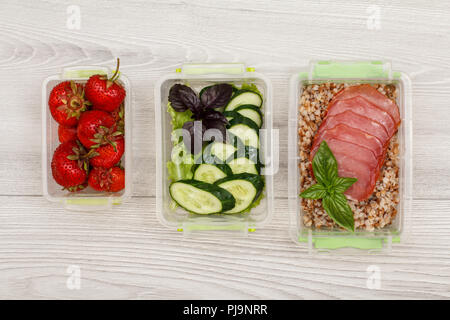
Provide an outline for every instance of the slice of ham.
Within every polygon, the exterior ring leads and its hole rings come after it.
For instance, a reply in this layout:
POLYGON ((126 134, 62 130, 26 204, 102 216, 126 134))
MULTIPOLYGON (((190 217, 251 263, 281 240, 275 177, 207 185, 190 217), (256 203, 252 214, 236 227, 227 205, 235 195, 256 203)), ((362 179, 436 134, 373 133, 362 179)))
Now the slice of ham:
MULTIPOLYGON (((325 140, 333 153, 339 164, 339 161, 336 155, 344 155, 360 162, 364 163, 371 169, 376 169, 378 166, 379 159, 373 154, 372 150, 366 148, 353 143, 340 140, 337 138, 333 138, 325 140)), ((316 151, 312 151, 311 150, 310 157, 311 163, 316 151)))
POLYGON ((365 148, 369 150, 373 153, 376 158, 378 158, 384 155, 385 149, 382 142, 376 137, 342 123, 330 129, 321 131, 321 133, 316 135, 312 146, 310 154, 314 154, 320 145, 323 140, 328 141, 331 139, 338 139, 342 141, 350 142, 365 148))
MULTIPOLYGON (((350 142, 343 141, 336 139, 325 139, 328 145, 336 159, 338 166, 338 175, 341 177, 350 177, 357 178, 357 182, 344 193, 349 199, 361 201, 367 198, 372 192, 379 174, 379 170, 381 166, 380 157, 376 157, 370 149, 361 146, 350 142)), ((315 151, 310 153, 311 162, 315 154, 315 151)))
POLYGON ((334 103, 335 101, 349 99, 356 97, 362 97, 373 104, 377 106, 385 111, 391 116, 395 123, 397 128, 401 121, 400 115, 398 107, 395 102, 390 99, 380 92, 374 87, 369 84, 363 84, 361 85, 350 86, 344 89, 337 93, 330 103, 334 103))
POLYGON ((341 177, 356 177, 357 181, 348 189, 344 193, 348 199, 359 201, 362 201, 368 198, 373 192, 378 176, 378 174, 365 163, 357 160, 353 158, 346 154, 336 153, 335 156, 338 163, 338 175, 341 177))
POLYGON ((389 113, 370 102, 364 98, 359 96, 357 96, 350 99, 340 100, 332 100, 328 107, 327 112, 327 116, 332 116, 347 111, 351 111, 353 112, 371 119, 383 125, 387 132, 390 139, 394 135, 397 130, 397 126, 392 118, 389 113))
POLYGON ((338 166, 338 176, 343 177, 353 177, 358 179, 344 194, 350 199, 358 201, 364 201, 372 194, 385 158, 386 151, 390 140, 396 132, 400 123, 400 114, 396 104, 370 85, 365 84, 348 87, 340 91, 329 103, 326 116, 322 122, 314 138, 310 153, 311 162, 322 141, 326 141, 336 159, 338 166))
POLYGON ((353 112, 354 111, 347 111, 331 116, 326 116, 325 120, 322 123, 316 135, 316 136, 320 136, 323 131, 330 129, 340 124, 345 124, 350 127, 357 129, 375 137, 379 139, 381 143, 385 146, 388 142, 390 138, 388 133, 383 125, 371 119, 353 112))

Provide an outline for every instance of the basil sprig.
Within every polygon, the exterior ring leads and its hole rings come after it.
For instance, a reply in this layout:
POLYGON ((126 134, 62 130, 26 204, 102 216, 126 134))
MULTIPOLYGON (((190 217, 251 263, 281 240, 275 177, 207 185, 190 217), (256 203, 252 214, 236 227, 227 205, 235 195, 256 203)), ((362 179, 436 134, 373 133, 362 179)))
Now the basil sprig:
POLYGON ((354 222, 353 213, 343 193, 358 180, 356 178, 338 177, 338 171, 337 162, 332 152, 325 141, 322 141, 313 159, 312 164, 314 175, 318 183, 310 187, 301 193, 299 197, 311 199, 322 199, 322 204, 329 217, 333 219, 340 226, 350 231, 354 232, 354 222))
MULTIPOLYGON (((215 110, 224 107, 232 97, 233 93, 233 88, 232 84, 222 83, 209 86, 201 90, 200 96, 191 88, 185 85, 180 84, 176 84, 171 87, 169 91, 169 95, 168 99, 173 109, 177 112, 183 112, 190 111, 192 121, 186 121, 182 127, 185 131, 185 134, 191 138, 183 140, 188 151, 193 154, 196 150, 195 145, 195 141, 202 141, 204 133, 208 129, 218 129, 222 134, 222 138, 226 137, 226 125, 230 124, 222 112, 215 110), (196 121, 201 122, 195 125, 196 121)), ((197 148, 197 151, 201 151, 201 148, 197 148)))

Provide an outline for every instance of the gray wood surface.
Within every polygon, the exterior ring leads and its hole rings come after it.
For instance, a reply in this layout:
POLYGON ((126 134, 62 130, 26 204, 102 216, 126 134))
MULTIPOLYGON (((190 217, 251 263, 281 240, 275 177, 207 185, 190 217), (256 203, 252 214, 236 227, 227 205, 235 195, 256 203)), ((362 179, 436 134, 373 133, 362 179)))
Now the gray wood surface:
POLYGON ((295 298, 450 298, 450 110, 450 5, 444 1, 259 1, 26 1, 0 0, 0 159, 0 298, 118 298, 133 299, 218 298, 295 298), (327 255, 309 256, 306 249, 295 244, 288 235, 286 157, 280 156, 280 170, 275 178, 276 208, 271 224, 244 239, 185 239, 182 234, 159 225, 155 211, 155 158, 153 89, 156 80, 186 62, 243 62, 268 76, 274 85, 274 126, 280 130, 280 154, 287 152, 288 85, 290 75, 306 65, 312 59, 380 59, 392 61, 394 69, 408 73, 413 80, 414 218, 411 238, 394 247, 392 255, 364 256, 327 255), (117 55, 121 58, 122 70, 132 81, 135 116, 133 120, 134 186, 133 199, 108 213, 90 213, 69 212, 42 198, 41 159, 41 86, 43 79, 67 66, 100 64, 113 66, 117 55), (68 7, 77 4, 81 14, 80 30, 67 29, 68 7), (367 267, 377 265, 381 272, 381 288, 369 290, 367 267), (68 289, 69 266, 80 266, 81 286, 79 290, 68 289), (379 25, 374 27, 370 16, 379 9, 379 25))

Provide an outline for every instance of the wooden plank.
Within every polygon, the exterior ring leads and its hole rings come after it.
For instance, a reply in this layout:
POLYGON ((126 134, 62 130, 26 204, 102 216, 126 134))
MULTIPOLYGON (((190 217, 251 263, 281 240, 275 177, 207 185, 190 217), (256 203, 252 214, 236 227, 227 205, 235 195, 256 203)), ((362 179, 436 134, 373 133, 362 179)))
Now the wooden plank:
POLYGON ((247 238, 210 239, 186 238, 179 232, 161 226, 153 213, 154 198, 133 198, 131 202, 106 213, 82 213, 68 212, 40 197, 3 197, 1 199, 0 216, 0 296, 4 298, 154 298, 170 299, 183 298, 376 298, 450 298, 450 252, 448 248, 450 221, 441 213, 450 211, 450 201, 424 200, 414 201, 414 210, 418 212, 409 242, 395 245, 392 255, 365 255, 361 256, 320 254, 316 256, 308 255, 306 248, 295 244, 289 237, 286 201, 278 200, 276 216, 268 227, 258 230, 247 238), (81 268, 81 290, 70 290, 66 288, 67 268, 73 264, 81 268), (368 276, 367 269, 372 264, 381 269, 381 289, 371 291, 366 285, 368 276))

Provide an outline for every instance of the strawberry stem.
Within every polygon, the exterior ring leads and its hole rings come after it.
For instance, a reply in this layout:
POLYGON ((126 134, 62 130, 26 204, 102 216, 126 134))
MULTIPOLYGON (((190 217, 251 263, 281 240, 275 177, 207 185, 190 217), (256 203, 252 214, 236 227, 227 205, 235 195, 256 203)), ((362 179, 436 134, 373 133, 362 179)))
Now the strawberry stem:
POLYGON ((117 64, 115 72, 111 78, 108 80, 112 82, 116 80, 117 80, 119 72, 120 60, 121 59, 117 58, 117 64))

